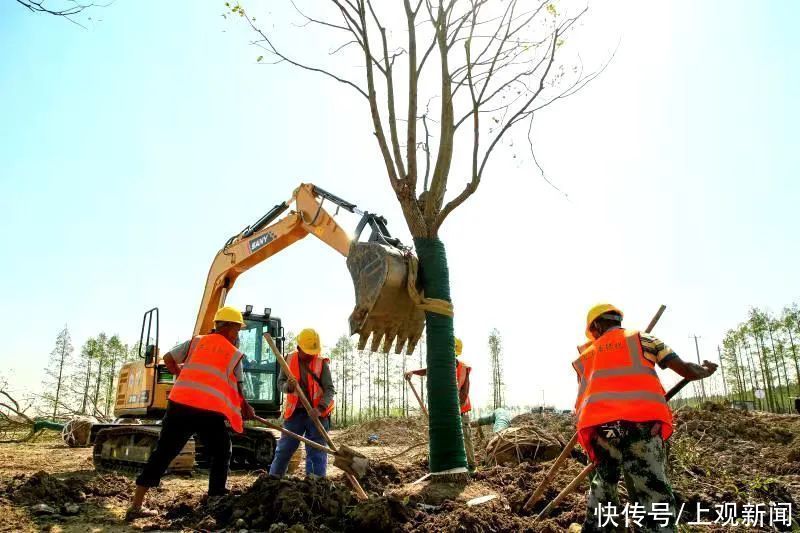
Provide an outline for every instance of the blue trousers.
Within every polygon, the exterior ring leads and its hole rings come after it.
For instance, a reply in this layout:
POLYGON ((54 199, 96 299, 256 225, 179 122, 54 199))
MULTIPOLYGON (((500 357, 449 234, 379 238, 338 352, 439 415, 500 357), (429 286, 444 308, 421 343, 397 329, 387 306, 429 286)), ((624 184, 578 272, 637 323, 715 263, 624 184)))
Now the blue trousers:
MULTIPOLYGON (((299 446, 299 441, 284 434, 279 440, 273 461, 271 464, 269 474, 276 477, 282 477, 286 473, 290 459, 299 446)), ((307 412, 303 409, 296 409, 291 418, 284 421, 283 427, 322 445, 327 445, 317 430, 307 412)), ((325 478, 327 467, 327 453, 318 450, 305 445, 306 459, 306 475, 314 475, 325 478)), ((330 421, 328 417, 319 420, 327 432, 330 427, 330 421)))

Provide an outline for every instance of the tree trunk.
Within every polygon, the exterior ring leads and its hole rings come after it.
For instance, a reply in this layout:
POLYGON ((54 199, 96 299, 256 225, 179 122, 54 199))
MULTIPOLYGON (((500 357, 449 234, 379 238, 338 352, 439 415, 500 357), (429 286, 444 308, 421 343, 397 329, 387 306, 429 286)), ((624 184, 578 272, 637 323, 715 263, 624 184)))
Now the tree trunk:
POLYGON ((59 403, 60 392, 62 384, 63 374, 63 368, 65 363, 66 355, 66 347, 67 349, 66 336, 62 340, 62 342, 59 365, 59 372, 55 397, 53 409, 53 418, 55 418, 57 414, 57 410, 59 403))
POLYGON ((84 389, 82 401, 81 414, 86 414, 90 384, 91 370, 91 360, 87 353, 86 358, 86 377, 84 385, 84 389))
MULTIPOLYGON (((453 321, 452 317, 426 311, 427 359, 427 382, 429 413, 429 434, 430 468, 432 474, 458 468, 464 469, 467 465, 462 432, 455 365, 453 321)), ((415 237, 414 241, 419 260, 419 278, 426 297, 451 301, 448 267, 444 245, 438 238, 425 238, 415 237)))
POLYGON ((368 374, 367 378, 368 386, 368 419, 372 418, 372 384, 371 363, 372 359, 369 355, 367 358, 368 368, 368 374))
POLYGON ((98 360, 98 367, 96 381, 96 385, 94 397, 93 401, 94 409, 91 415, 96 415, 97 408, 99 400, 99 395, 101 383, 102 371, 102 355, 98 360))
POLYGON ((111 407, 114 389, 116 359, 117 355, 115 350, 112 356, 111 366, 108 375, 108 386, 106 402, 105 410, 104 414, 107 416, 111 407))
MULTIPOLYGON (((771 323, 768 318, 767 325, 768 333, 771 345, 772 353, 776 363, 776 370, 778 373, 780 383, 780 371, 779 362, 780 362, 784 372, 784 380, 786 384, 786 395, 789 396, 789 384, 787 372, 786 370, 785 359, 781 354, 780 358, 776 349, 771 327, 771 323)), ((780 393, 781 399, 781 405, 784 405, 783 399, 784 393, 782 388, 780 393)))
POLYGON ((796 384, 798 392, 798 395, 800 395, 800 363, 798 362, 798 358, 795 345, 791 331, 790 327, 786 327, 789 336, 793 359, 795 364, 796 372, 796 384))
POLYGON ((752 392, 754 405, 757 405, 759 409, 762 409, 762 401, 755 396, 756 389, 760 388, 757 376, 757 374, 754 362, 752 358, 752 355, 749 351, 749 347, 745 346, 746 350, 743 348, 739 348, 746 357, 748 361, 748 370, 750 374, 751 380, 752 385, 753 383, 752 392))

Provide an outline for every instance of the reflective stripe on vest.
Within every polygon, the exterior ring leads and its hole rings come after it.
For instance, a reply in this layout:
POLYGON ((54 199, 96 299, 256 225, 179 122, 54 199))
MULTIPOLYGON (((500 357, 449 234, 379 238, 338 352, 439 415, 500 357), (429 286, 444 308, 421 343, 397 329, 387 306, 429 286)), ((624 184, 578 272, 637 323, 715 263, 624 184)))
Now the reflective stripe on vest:
MULTIPOLYGON (((468 374, 471 369, 468 365, 457 359, 456 364, 457 384, 458 386, 459 394, 467 379, 468 374)), ((460 410, 461 414, 471 411, 471 402, 468 394, 462 405, 461 403, 460 410)))
POLYGON ((170 392, 169 400, 194 407, 219 413, 226 417, 234 430, 241 433, 244 429, 241 414, 241 398, 239 394, 237 381, 234 372, 243 354, 219 333, 196 337, 191 341, 185 363, 170 392))
POLYGON ((672 416, 664 396, 664 392, 652 362, 645 360, 638 332, 616 329, 608 332, 584 349, 573 365, 579 379, 579 389, 575 407, 578 420, 577 427, 582 437, 580 442, 588 451, 586 435, 582 431, 605 423, 621 420, 635 422, 662 421, 662 438, 667 439, 672 431, 672 416))
MULTIPOLYGON (((308 400, 313 408, 318 407, 324 395, 324 390, 313 377, 307 375, 306 382, 308 400)), ((292 374, 300 388, 304 385, 301 381, 301 376, 299 358, 299 353, 296 351, 289 355, 288 363, 292 374)), ((299 397, 295 394, 291 393, 287 393, 285 401, 283 419, 287 420, 291 418, 299 402, 299 397)), ((324 365, 329 359, 318 356, 313 356, 309 362, 309 368, 317 379, 321 379, 322 372, 324 365)), ((334 407, 334 402, 332 399, 321 416, 326 417, 330 415, 334 407)))

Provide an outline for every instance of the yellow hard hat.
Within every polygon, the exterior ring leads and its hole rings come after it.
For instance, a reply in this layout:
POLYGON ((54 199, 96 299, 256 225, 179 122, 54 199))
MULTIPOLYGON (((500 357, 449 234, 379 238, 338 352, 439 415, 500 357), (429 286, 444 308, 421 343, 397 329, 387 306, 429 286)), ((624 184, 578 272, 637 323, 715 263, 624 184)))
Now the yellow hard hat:
POLYGON ((462 340, 456 337, 455 340, 454 344, 455 354, 456 356, 460 356, 462 352, 463 346, 462 340))
POLYGON ((319 334, 312 328, 303 329, 297 336, 296 340, 298 347, 305 353, 309 355, 319 355, 321 351, 321 344, 319 334))
POLYGON ((239 324, 243 327, 246 325, 241 311, 231 306, 225 306, 217 310, 214 317, 214 322, 226 322, 239 324))
POLYGON ((587 314, 586 325, 586 335, 589 340, 594 340, 594 337, 590 330, 590 327, 595 320, 606 313, 614 313, 619 314, 621 318, 624 316, 622 311, 614 305, 607 303, 599 303, 592 307, 587 314))

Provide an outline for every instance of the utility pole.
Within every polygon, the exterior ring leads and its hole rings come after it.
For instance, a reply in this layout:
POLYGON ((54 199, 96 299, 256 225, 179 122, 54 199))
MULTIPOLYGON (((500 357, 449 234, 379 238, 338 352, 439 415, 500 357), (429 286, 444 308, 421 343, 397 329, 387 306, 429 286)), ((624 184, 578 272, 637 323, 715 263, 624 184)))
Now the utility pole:
POLYGON ((718 352, 720 368, 722 376, 723 388, 726 400, 728 396, 727 385, 726 385, 724 369, 720 346, 718 344, 718 352))
MULTIPOLYGON (((696 350, 697 360, 697 364, 700 365, 702 364, 700 359, 698 341, 699 336, 695 335, 690 335, 689 337, 694 339, 696 350)), ((704 383, 702 379, 698 380, 700 384, 703 401, 706 401, 706 393, 704 383)))

